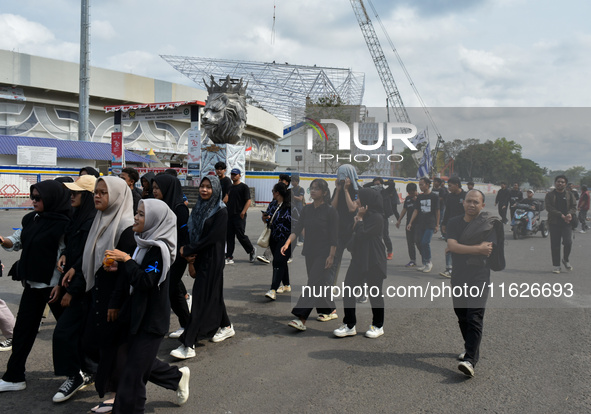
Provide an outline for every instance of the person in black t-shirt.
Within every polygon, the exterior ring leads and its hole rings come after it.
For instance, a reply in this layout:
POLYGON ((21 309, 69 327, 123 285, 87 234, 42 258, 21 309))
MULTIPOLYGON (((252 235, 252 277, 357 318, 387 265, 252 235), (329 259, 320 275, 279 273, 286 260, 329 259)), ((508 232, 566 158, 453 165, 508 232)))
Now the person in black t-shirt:
MULTIPOLYGON (((447 224, 450 218, 459 216, 463 216, 465 212, 463 204, 466 194, 466 193, 461 187, 461 181, 456 177, 451 177, 448 181, 449 192, 446 198, 446 207, 444 210, 444 216, 442 219, 442 232, 446 231, 447 224)), ((451 253, 447 250, 445 254, 446 264, 446 270, 439 273, 441 276, 450 278, 451 276, 453 262, 451 253)))
MULTIPOLYGON (((471 286, 486 290, 477 295, 468 294, 453 296, 453 303, 454 309, 464 341, 465 351, 458 356, 459 361, 458 369, 467 376, 472 377, 474 373, 474 368, 479 359, 479 350, 482 337, 483 325, 483 320, 488 293, 488 285, 490 281, 490 269, 486 260, 490 255, 496 242, 496 231, 479 231, 478 227, 472 233, 487 234, 474 244, 465 244, 461 242, 463 233, 472 222, 477 219, 484 207, 484 195, 478 190, 472 190, 467 193, 464 203, 465 214, 450 219, 447 225, 447 248, 452 253, 454 268, 451 280, 452 288, 456 291, 456 287, 472 292, 471 286)), ((478 226, 480 221, 475 221, 472 226, 478 226)))
MULTIPOLYGON (((405 229, 409 223, 415 209, 417 201, 417 185, 414 183, 408 183, 406 187, 407 196, 404 201, 403 205, 403 209, 396 223, 396 227, 399 228, 402 220, 406 215, 407 219, 405 229)), ((416 251, 415 247, 416 243, 414 233, 414 231, 406 229, 406 236, 408 251, 410 259, 410 262, 406 264, 406 267, 416 267, 416 251)))
POLYGON ((514 214, 517 207, 516 207, 519 202, 523 199, 523 195, 522 191, 519 189, 519 185, 516 181, 513 185, 513 187, 509 192, 509 197, 511 225, 514 226, 515 223, 514 218, 514 214))
POLYGON ((232 185, 232 180, 224 174, 226 174, 227 166, 225 162, 220 161, 215 164, 214 168, 217 175, 220 181, 221 186, 222 190, 222 201, 226 204, 228 200, 227 195, 232 185))
POLYGON ((510 200, 509 191, 506 187, 506 182, 500 182, 501 188, 497 193, 495 200, 495 204, 498 208, 499 215, 501 218, 504 225, 508 222, 507 217, 507 208, 510 200))
POLYGON ((250 193, 250 189, 246 184, 241 182, 241 171, 236 168, 231 170, 231 176, 233 184, 228 193, 228 199, 227 203, 228 213, 227 240, 226 264, 234 264, 233 256, 235 245, 235 239, 236 237, 242 246, 249 255, 249 261, 253 263, 256 256, 256 249, 245 234, 245 230, 247 211, 251 204, 250 193))
POLYGON ((422 265, 416 269, 425 273, 430 272, 432 268, 430 243, 433 235, 438 232, 440 217, 439 196, 431 192, 430 187, 432 181, 428 178, 424 177, 419 180, 419 187, 422 193, 417 198, 417 205, 407 226, 407 230, 415 230, 415 239, 417 242, 422 259, 422 265))

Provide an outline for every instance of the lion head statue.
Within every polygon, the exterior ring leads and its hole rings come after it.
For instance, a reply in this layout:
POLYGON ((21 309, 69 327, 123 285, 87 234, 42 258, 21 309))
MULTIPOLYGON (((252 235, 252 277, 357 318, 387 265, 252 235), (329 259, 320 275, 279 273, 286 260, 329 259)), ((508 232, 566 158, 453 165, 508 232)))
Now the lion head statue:
POLYGON ((228 75, 222 85, 216 84, 212 75, 212 85, 206 85, 209 95, 201 119, 201 125, 207 136, 216 144, 235 144, 241 139, 243 131, 246 125, 247 117, 245 91, 247 87, 242 85, 242 78, 239 84, 233 83, 228 75))

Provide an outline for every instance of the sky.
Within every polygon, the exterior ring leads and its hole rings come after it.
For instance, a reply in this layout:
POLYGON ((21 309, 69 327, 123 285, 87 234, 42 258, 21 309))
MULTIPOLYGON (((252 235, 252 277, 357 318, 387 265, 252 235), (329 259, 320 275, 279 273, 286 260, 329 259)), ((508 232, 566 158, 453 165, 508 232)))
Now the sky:
MULTIPOLYGON (((373 0, 374 5, 425 104, 430 107, 459 108, 561 108, 551 128, 540 128, 536 122, 510 122, 515 117, 503 118, 493 129, 481 127, 473 117, 461 133, 444 122, 437 126, 445 140, 472 138, 490 139, 505 137, 522 145, 522 155, 549 169, 565 169, 574 165, 588 166, 588 120, 569 115, 579 113, 576 108, 588 106, 591 89, 588 74, 591 67, 591 2, 577 0, 373 0)), ((190 56, 350 68, 366 75, 364 104, 369 107, 385 106, 385 94, 349 0, 220 0, 207 2, 200 0, 91 0, 91 65, 194 86, 198 86, 169 66, 159 55, 190 56), (274 43, 272 36, 274 11, 274 43)), ((80 0, 0 0, 0 48, 72 62, 79 62, 80 0)), ((420 103, 369 7, 371 18, 405 106, 418 107, 420 103)), ((500 111, 474 111, 488 119, 500 111)), ((429 125, 422 119, 412 120, 420 130, 429 125)))

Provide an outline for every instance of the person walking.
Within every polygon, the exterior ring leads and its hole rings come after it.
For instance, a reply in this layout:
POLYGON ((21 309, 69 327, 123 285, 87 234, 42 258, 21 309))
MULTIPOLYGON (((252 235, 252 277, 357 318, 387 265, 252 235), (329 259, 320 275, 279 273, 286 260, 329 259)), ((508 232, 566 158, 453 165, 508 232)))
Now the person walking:
POLYGON ((506 187, 506 183, 501 181, 500 186, 502 187, 498 191, 495 200, 495 205, 498 209, 499 216, 501 217, 503 224, 505 224, 508 222, 507 215, 507 211, 510 200, 509 190, 506 187))
POLYGON ((66 376, 67 378, 53 397, 53 401, 57 403, 68 401, 76 392, 93 383, 98 361, 93 361, 84 351, 82 344, 83 330, 87 319, 90 302, 90 297, 86 293, 86 282, 82 273, 82 264, 84 247, 97 211, 95 207, 93 194, 96 182, 96 178, 92 175, 83 175, 74 183, 63 184, 71 191, 71 204, 74 210, 72 220, 65 232, 65 249, 58 262, 58 269, 62 275, 60 282, 56 288, 58 291, 54 296, 51 302, 59 302, 63 309, 63 313, 57 323, 53 333, 52 344, 54 370, 55 376, 66 376))
POLYGON ((190 315, 190 310, 186 299, 187 291, 182 279, 187 267, 187 262, 180 254, 180 248, 185 245, 189 244, 188 222, 189 218, 189 209, 184 203, 182 187, 179 180, 171 175, 167 174, 163 174, 153 177, 151 185, 154 198, 164 201, 176 216, 177 248, 176 258, 172 264, 170 270, 169 292, 172 311, 176 314, 181 328, 169 334, 169 338, 175 339, 179 338, 182 334, 189 321, 190 315))
POLYGON ((273 257, 273 268, 272 281, 270 289, 265 295, 269 299, 276 300, 276 293, 291 292, 289 277, 288 261, 291 255, 289 249, 285 255, 281 253, 281 249, 289 237, 291 233, 292 224, 291 219, 291 202, 288 190, 285 184, 281 182, 273 186, 273 195, 274 201, 269 207, 262 219, 271 229, 271 235, 269 244, 273 257), (280 287, 282 287, 281 291, 279 292, 280 287))
POLYGON ((573 268, 569 261, 572 245, 572 231, 571 222, 573 217, 576 213, 576 200, 572 192, 566 190, 567 178, 563 175, 557 175, 554 181, 555 190, 547 193, 545 197, 545 208, 548 214, 548 224, 550 235, 550 241, 552 262, 554 269, 551 271, 556 274, 561 273, 561 261, 560 244, 564 246, 563 250, 562 263, 568 271, 572 271, 573 268))
POLYGON ((356 298, 351 294, 357 286, 366 286, 371 304, 373 317, 372 322, 365 336, 369 338, 376 338, 384 334, 383 326, 384 322, 384 299, 382 293, 383 282, 386 277, 386 250, 383 240, 383 228, 384 224, 383 209, 383 201, 380 193, 371 188, 364 188, 359 191, 359 198, 360 206, 356 215, 352 239, 347 248, 351 251, 352 259, 345 278, 343 299, 344 307, 344 315, 343 324, 332 332, 337 337, 356 336, 356 298))
POLYGON ((425 273, 430 272, 432 268, 430 244, 433 234, 437 233, 440 219, 439 196, 430 191, 431 179, 424 177, 419 180, 419 186, 421 193, 417 198, 417 205, 407 226, 407 230, 414 230, 417 243, 422 259, 422 265, 416 269, 425 273))
POLYGON ((219 160, 214 167, 222 188, 222 195, 224 203, 227 203, 228 199, 227 196, 232 185, 232 180, 228 177, 226 175, 227 166, 225 162, 219 160))
POLYGON ((120 314, 121 318, 129 321, 128 337, 118 352, 119 357, 116 370, 120 375, 112 414, 144 413, 146 398, 146 385, 148 381, 160 386, 177 392, 177 403, 182 406, 189 398, 189 386, 190 372, 188 367, 179 368, 168 364, 158 359, 157 354, 164 335, 168 332, 170 320, 170 303, 168 291, 169 277, 177 252, 177 235, 175 215, 165 202, 157 199, 149 199, 140 201, 133 225, 137 247, 132 255, 116 249, 105 251, 105 257, 117 261, 121 269, 121 276, 129 285, 130 296, 120 314))
MULTIPOLYGON (((0 381, 0 392, 26 390, 25 364, 34 344, 45 307, 52 297, 53 288, 59 284, 60 274, 55 265, 63 248, 63 236, 70 221, 71 205, 66 188, 59 181, 45 180, 31 186, 30 191, 34 211, 25 215, 22 220, 22 230, 18 243, 10 243, 13 249, 20 247, 22 251, 17 269, 17 279, 23 282, 24 288, 20 302, 13 333, 12 352, 8 361, 6 371, 0 381)), ((57 321, 63 312, 61 306, 55 302, 49 305, 57 321)))
POLYGON ((194 279, 192 307, 189 322, 183 333, 179 338, 181 345, 169 354, 180 360, 195 357, 195 345, 199 339, 210 338, 214 342, 219 342, 236 335, 227 313, 223 293, 224 248, 228 223, 228 210, 222 200, 222 190, 220 182, 216 175, 204 177, 199 187, 199 197, 193 209, 188 223, 190 244, 181 247, 180 255, 195 262, 189 269, 194 279))
POLYGON ((337 211, 330 203, 330 193, 327 182, 322 179, 314 179, 310 186, 310 193, 313 203, 304 206, 298 223, 281 249, 281 254, 288 257, 290 247, 304 230, 307 239, 303 246, 302 253, 305 258, 308 278, 307 285, 312 291, 320 289, 323 293, 318 297, 314 297, 303 292, 294 308, 291 313, 297 318, 288 323, 289 327, 302 331, 306 330, 305 324, 315 306, 319 314, 317 320, 326 321, 337 318, 335 304, 327 295, 327 289, 333 285, 331 269, 334 265, 335 253, 337 249, 339 221, 337 211))
POLYGON ((408 226, 413 215, 414 211, 417 207, 417 200, 418 192, 416 183, 407 183, 406 188, 407 196, 406 196, 403 204, 403 208, 396 223, 396 226, 399 230, 401 222, 405 216, 407 218, 405 227, 407 245, 410 261, 404 267, 416 267, 416 251, 415 247, 418 247, 415 238, 415 233, 413 229, 408 230, 408 226))
POLYGON ((583 234, 590 228, 587 224, 587 214, 590 207, 590 197, 587 186, 583 185, 581 187, 581 194, 577 206, 579 213, 578 217, 581 224, 581 229, 579 232, 583 234))
POLYGON ((232 186, 228 192, 227 209, 228 216, 227 235, 227 239, 226 264, 234 264, 233 256, 235 247, 235 239, 236 237, 249 256, 249 262, 254 263, 256 255, 256 249, 252 244, 245 232, 246 224, 247 212, 251 204, 250 194, 250 190, 247 184, 241 182, 241 171, 235 167, 231 172, 232 186))
MULTIPOLYGON (((463 204, 465 199, 466 193, 461 187, 461 180, 457 177, 451 177, 448 181, 448 187, 449 191, 446 197, 446 206, 444 210, 444 216, 442 220, 442 231, 445 231, 449 219, 459 216, 463 216, 465 212, 463 204)), ((445 271, 438 273, 444 277, 451 278, 453 263, 452 254, 447 248, 445 254, 446 267, 445 271)))
MULTIPOLYGON (((0 352, 5 351, 12 351, 12 343, 13 333, 15 322, 15 317, 7 306, 6 302, 0 299, 0 331, 5 338, 5 340, 0 343, 0 352)), ((2 240, 0 236, 0 241, 2 240)))
POLYGON ((497 238, 497 234, 503 235, 501 220, 497 217, 492 217, 482 210, 485 206, 485 197, 479 190, 471 190, 466 195, 464 202, 465 215, 451 218, 448 222, 447 248, 452 252, 454 268, 451 279, 452 289, 467 287, 466 292, 472 292, 472 286, 481 289, 480 295, 453 295, 453 306, 464 342, 464 351, 458 356, 459 362, 458 369, 468 377, 474 377, 474 369, 479 359, 480 346, 482 338, 484 313, 489 292, 490 276, 490 265, 487 259, 491 254, 497 243, 502 245, 504 241, 497 238))

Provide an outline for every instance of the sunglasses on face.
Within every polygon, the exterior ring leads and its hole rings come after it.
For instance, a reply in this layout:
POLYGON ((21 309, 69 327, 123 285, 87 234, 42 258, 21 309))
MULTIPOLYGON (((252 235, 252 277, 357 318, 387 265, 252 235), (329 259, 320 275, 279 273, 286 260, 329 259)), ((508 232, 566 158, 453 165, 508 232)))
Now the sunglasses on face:
POLYGON ((42 199, 40 195, 30 195, 30 199, 36 202, 40 202, 42 199))

